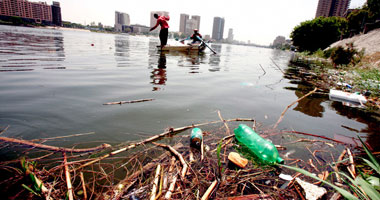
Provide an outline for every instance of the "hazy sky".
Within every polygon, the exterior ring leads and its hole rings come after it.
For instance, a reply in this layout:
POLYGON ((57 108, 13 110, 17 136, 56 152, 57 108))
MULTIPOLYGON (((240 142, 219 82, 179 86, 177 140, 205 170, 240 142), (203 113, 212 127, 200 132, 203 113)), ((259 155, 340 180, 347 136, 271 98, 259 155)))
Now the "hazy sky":
MULTIPOLYGON (((168 11, 171 18, 169 22, 170 27, 168 31, 178 31, 180 14, 185 13, 191 15, 197 15, 201 16, 200 34, 212 34, 213 18, 216 16, 225 18, 225 24, 224 37, 227 37, 229 28, 233 28, 234 35, 234 39, 245 41, 249 40, 253 43, 259 44, 268 45, 274 40, 276 36, 282 35, 288 38, 293 28, 301 22, 307 20, 313 19, 315 16, 318 0, 214 0, 190 0, 188 1, 176 0, 76 0, 55 0, 61 2, 62 16, 63 20, 84 24, 88 24, 92 22, 100 22, 105 25, 114 26, 114 14, 115 10, 130 14, 131 24, 139 24, 149 26, 150 22, 150 11, 168 11)), ((350 8, 355 8, 363 5, 367 0, 351 0, 350 8)), ((48 0, 47 3, 52 5, 52 0, 48 0)))

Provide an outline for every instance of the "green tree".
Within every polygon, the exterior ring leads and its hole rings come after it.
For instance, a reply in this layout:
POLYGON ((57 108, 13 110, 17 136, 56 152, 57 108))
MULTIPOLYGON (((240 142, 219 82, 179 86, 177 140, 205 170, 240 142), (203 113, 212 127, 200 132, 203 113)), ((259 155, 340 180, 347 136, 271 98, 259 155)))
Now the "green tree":
POLYGON ((367 0, 368 9, 369 9, 370 16, 376 20, 377 19, 380 17, 380 0, 367 0))
POLYGON ((308 51, 313 52, 319 49, 324 49, 334 42, 340 39, 341 36, 346 33, 347 29, 347 20, 343 18, 337 17, 320 17, 315 19, 306 21, 295 27, 292 32, 290 37, 292 38, 293 44, 295 46, 301 51, 308 51))
POLYGON ((348 31, 352 32, 352 33, 356 34, 360 33, 363 29, 365 22, 368 18, 368 11, 364 9, 360 9, 360 10, 350 13, 347 19, 348 19, 348 31))

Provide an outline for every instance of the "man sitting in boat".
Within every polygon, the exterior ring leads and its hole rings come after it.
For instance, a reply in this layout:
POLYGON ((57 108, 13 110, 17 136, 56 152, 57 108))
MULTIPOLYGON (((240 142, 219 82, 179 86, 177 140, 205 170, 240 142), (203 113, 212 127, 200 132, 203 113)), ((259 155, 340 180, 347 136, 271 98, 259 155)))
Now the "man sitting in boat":
POLYGON ((199 39, 203 37, 202 36, 198 31, 198 29, 194 29, 194 33, 191 35, 190 39, 194 40, 192 42, 192 44, 198 43, 201 43, 201 39, 199 39))

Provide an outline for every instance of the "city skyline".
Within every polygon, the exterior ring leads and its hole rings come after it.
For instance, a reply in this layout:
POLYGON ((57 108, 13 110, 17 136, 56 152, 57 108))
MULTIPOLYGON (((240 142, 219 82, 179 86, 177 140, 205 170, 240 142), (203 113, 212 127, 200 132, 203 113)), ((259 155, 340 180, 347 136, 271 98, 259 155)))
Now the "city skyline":
MULTIPOLYGON (((181 13, 187 13, 200 16, 202 20, 199 30, 202 35, 212 35, 213 19, 217 16, 225 18, 224 32, 228 32, 229 27, 234 30, 234 39, 242 41, 250 41, 255 44, 268 45, 279 35, 284 35, 287 39, 294 27, 304 21, 314 19, 318 4, 318 0, 296 0, 290 1, 273 0, 254 2, 247 1, 236 3, 224 0, 214 0, 206 1, 194 0, 190 6, 179 4, 178 1, 169 0, 164 3, 156 1, 146 0, 130 3, 127 1, 115 0, 111 3, 107 3, 97 0, 85 0, 77 1, 71 0, 57 1, 61 3, 62 15, 62 20, 67 21, 84 24, 89 24, 92 22, 101 23, 108 26, 114 26, 114 14, 117 10, 129 14, 131 24, 137 24, 149 26, 150 22, 149 16, 152 11, 161 10, 170 12, 169 31, 179 32, 180 16, 181 13)), ((350 8, 355 8, 363 5, 367 0, 351 0, 350 8)), ((52 0, 48 0, 47 3, 52 5, 52 0)), ((29 0, 35 2, 35 0, 29 0)))

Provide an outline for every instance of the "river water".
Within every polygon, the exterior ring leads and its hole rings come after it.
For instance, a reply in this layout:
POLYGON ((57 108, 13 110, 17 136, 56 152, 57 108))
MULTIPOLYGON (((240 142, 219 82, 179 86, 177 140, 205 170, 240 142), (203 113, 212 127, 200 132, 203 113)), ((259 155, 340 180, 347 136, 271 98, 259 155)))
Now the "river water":
MULTIPOLYGON (((155 47, 160 43, 157 37, 151 37, 96 33, 71 30, 57 30, 4 26, 0 26, 0 129, 10 126, 2 136, 26 139, 47 138, 82 133, 95 132, 94 134, 62 139, 48 144, 70 147, 77 143, 93 146, 90 142, 105 142, 113 144, 140 139, 163 132, 167 127, 179 127, 209 121, 220 120, 217 113, 219 109, 224 119, 239 118, 255 118, 262 128, 274 125, 285 107, 312 89, 284 77, 283 71, 287 70, 291 52, 246 46, 215 44, 210 45, 219 53, 214 55, 208 50, 202 55, 195 54, 171 53, 160 54, 155 47), (102 105, 107 102, 136 100, 153 98, 153 101, 119 105, 102 105)), ((332 102, 325 96, 315 95, 300 102, 288 110, 278 128, 327 136, 333 138, 344 136, 356 137, 356 131, 370 142, 378 139, 379 124, 377 119, 355 108, 347 107, 338 102, 332 102)))

